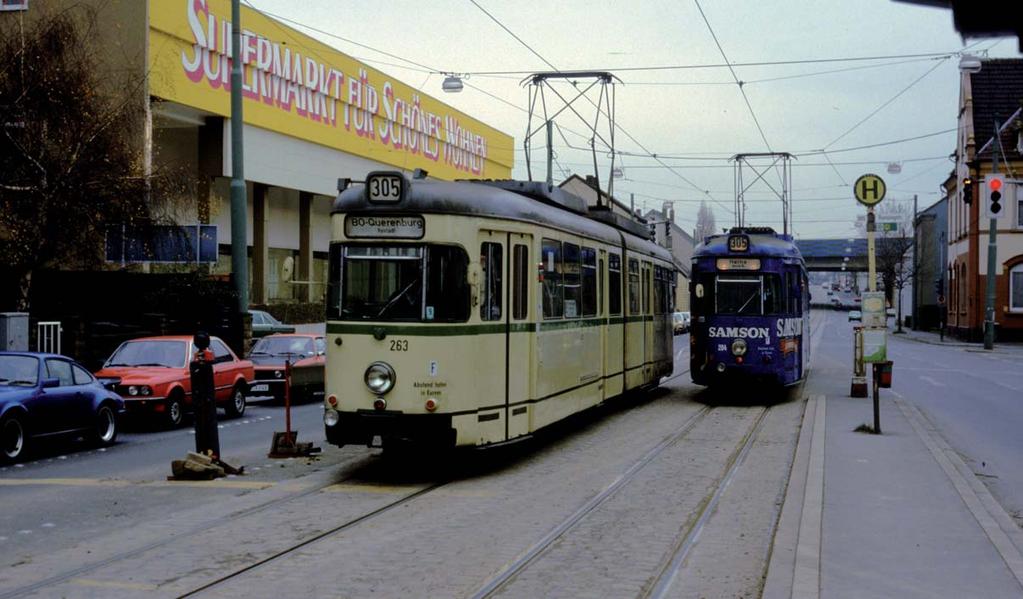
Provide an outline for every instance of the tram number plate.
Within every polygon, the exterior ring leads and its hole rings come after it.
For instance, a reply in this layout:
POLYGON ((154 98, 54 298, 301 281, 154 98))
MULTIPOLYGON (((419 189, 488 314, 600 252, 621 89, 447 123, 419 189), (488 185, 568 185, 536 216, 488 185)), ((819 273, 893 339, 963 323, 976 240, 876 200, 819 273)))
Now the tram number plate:
POLYGON ((366 184, 366 192, 368 201, 376 203, 397 203, 403 198, 405 181, 403 176, 395 173, 385 174, 380 174, 372 173, 367 177, 366 184))
POLYGON ((729 251, 736 252, 744 252, 748 251, 750 242, 749 237, 742 235, 733 235, 728 238, 728 245, 729 251))
POLYGON ((392 339, 390 342, 390 351, 407 352, 409 347, 408 340, 400 339, 392 339))

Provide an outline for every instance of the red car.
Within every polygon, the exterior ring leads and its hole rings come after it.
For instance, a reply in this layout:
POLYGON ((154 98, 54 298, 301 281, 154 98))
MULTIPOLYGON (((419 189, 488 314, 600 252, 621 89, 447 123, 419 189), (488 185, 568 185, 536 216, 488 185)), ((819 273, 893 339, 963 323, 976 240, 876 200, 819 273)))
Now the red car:
POLYGON ((324 336, 320 334, 297 334, 274 334, 261 338, 255 345, 248 356, 255 366, 255 379, 249 389, 249 397, 271 396, 278 401, 282 401, 284 397, 285 360, 290 361, 292 366, 291 401, 296 402, 322 398, 324 386, 325 352, 326 348, 324 336))
MULTIPOLYGON (((189 370, 188 366, 195 353, 191 336, 161 336, 135 339, 122 343, 95 375, 101 379, 120 379, 114 390, 124 399, 127 413, 162 417, 167 424, 175 427, 181 423, 186 410, 190 410, 192 402, 189 370)), ((223 406, 228 416, 237 417, 245 413, 247 389, 254 377, 253 365, 251 361, 239 359, 223 341, 216 337, 211 337, 210 346, 214 356, 214 379, 217 403, 223 406)))

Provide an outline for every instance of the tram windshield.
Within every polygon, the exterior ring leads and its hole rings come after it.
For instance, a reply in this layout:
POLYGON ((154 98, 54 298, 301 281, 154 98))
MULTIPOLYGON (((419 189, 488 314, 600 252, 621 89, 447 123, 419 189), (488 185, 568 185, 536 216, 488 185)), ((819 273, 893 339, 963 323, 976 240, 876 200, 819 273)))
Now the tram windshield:
POLYGON ((784 309, 783 287, 781 281, 781 277, 776 274, 756 275, 717 275, 714 280, 714 298, 716 314, 749 316, 782 313, 784 309))
POLYGON ((337 245, 331 247, 329 316, 340 320, 427 322, 465 322, 469 315, 469 290, 467 281, 468 255, 463 248, 443 245, 391 246, 337 245))

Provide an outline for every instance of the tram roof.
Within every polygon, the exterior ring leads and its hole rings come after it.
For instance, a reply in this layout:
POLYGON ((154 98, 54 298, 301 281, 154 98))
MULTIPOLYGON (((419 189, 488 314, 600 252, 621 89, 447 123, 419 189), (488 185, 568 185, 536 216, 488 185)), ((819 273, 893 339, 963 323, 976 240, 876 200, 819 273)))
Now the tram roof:
POLYGON ((394 204, 371 203, 367 200, 363 185, 355 185, 340 192, 333 203, 332 214, 340 213, 411 214, 452 214, 512 220, 545 225, 577 235, 594 239, 613 245, 620 245, 623 238, 629 250, 638 250, 673 263, 670 252, 656 243, 568 209, 548 204, 528 196, 483 182, 463 181, 407 180, 408 190, 405 198, 394 204))
POLYGON ((772 232, 756 232, 748 230, 733 230, 731 232, 707 237, 704 241, 694 249, 693 258, 748 255, 752 256, 803 259, 791 236, 779 234, 772 232), (743 234, 750 238, 750 246, 747 252, 739 252, 729 251, 728 242, 729 237, 738 234, 743 234))

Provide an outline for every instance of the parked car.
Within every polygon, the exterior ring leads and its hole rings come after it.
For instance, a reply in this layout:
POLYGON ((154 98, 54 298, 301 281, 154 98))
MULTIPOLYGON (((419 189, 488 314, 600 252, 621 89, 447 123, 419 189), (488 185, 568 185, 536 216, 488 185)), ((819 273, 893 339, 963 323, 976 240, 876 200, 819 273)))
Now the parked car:
POLYGON ((291 389, 291 401, 304 401, 323 396, 324 388, 325 352, 326 346, 324 336, 316 334, 274 334, 262 338, 256 342, 249 355, 249 360, 253 362, 255 379, 249 389, 249 397, 272 397, 280 402, 284 399, 285 361, 290 361, 292 374, 291 389))
POLYGON ((857 310, 850 310, 848 317, 849 322, 862 322, 862 315, 861 311, 857 310))
POLYGON ((9 462, 22 459, 33 445, 56 436, 85 435, 89 440, 106 447, 115 442, 118 430, 118 421, 125 408, 124 403, 116 393, 105 387, 80 364, 66 357, 54 354, 22 352, 0 352, 0 460, 9 462))
POLYGON ((684 333, 687 330, 685 317, 682 312, 675 312, 672 314, 673 332, 676 335, 684 333))
MULTIPOLYGON (((192 403, 189 364, 195 353, 191 336, 161 336, 135 339, 123 343, 114 351, 101 370, 95 373, 98 378, 110 378, 116 382, 115 390, 124 399, 127 413, 161 418, 170 426, 180 426, 186 411, 190 411, 192 403)), ((254 374, 252 362, 238 358, 224 342, 216 337, 211 337, 210 348, 214 356, 214 383, 216 390, 216 402, 224 408, 227 416, 240 417, 246 409, 246 395, 254 374)))
POLYGON ((253 338, 257 338, 276 333, 295 333, 295 327, 283 324, 267 312, 260 310, 248 310, 252 317, 252 334, 253 338))

